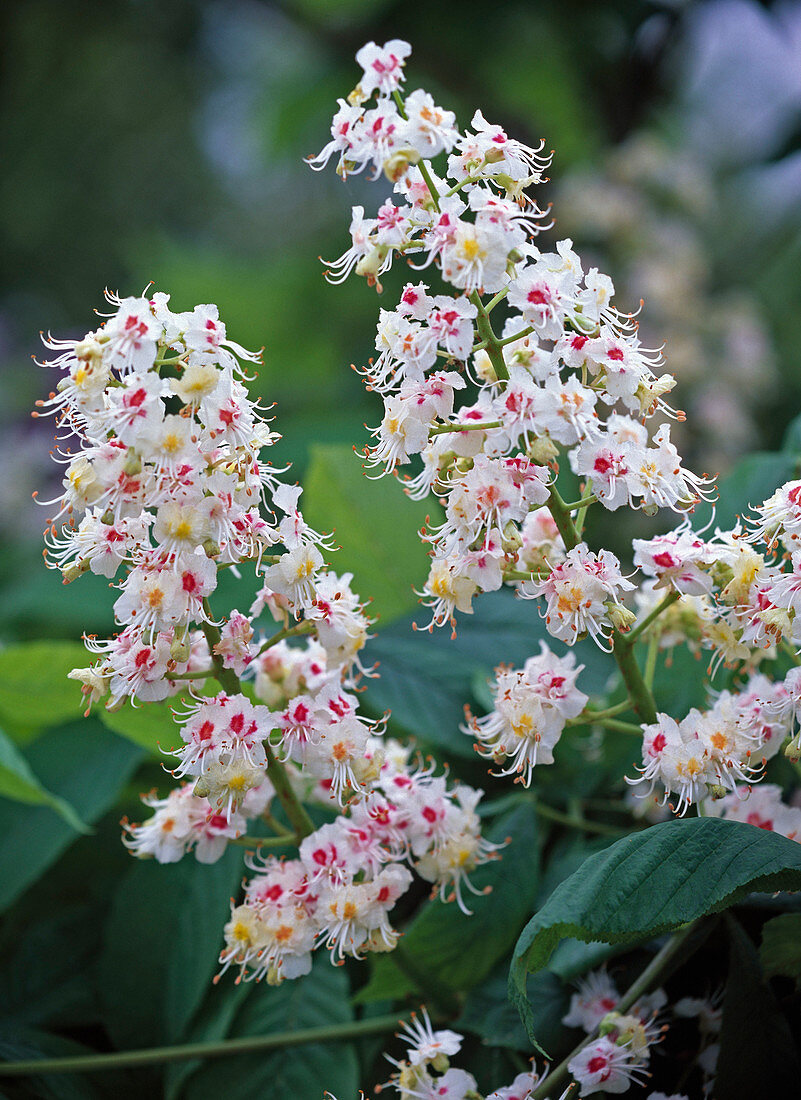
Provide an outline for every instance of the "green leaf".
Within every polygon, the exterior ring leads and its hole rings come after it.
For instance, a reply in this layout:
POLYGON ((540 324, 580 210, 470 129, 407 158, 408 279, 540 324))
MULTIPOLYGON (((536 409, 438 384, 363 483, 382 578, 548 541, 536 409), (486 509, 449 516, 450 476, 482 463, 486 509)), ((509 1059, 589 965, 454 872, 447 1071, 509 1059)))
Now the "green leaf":
POLYGON ((134 863, 118 888, 105 929, 104 946, 100 961, 101 991, 107 1027, 116 1044, 122 1049, 175 1042, 182 1038, 217 969, 224 925, 230 912, 230 897, 237 892, 242 873, 242 851, 230 847, 216 864, 200 865, 191 854, 175 865, 161 865, 153 861, 134 863), (132 935, 143 952, 142 965, 131 966, 132 935))
MULTIPOLYGON (((58 1057, 84 1056, 92 1054, 92 1050, 74 1041, 10 1021, 0 1021, 0 1062, 30 1061, 58 1057)), ((103 1074, 100 1079, 72 1074, 50 1074, 39 1075, 33 1074, 23 1079, 32 1091, 21 1093, 16 1091, 13 1096, 36 1097, 45 1100, 101 1100, 101 1081, 107 1085, 115 1079, 103 1074)), ((0 1079, 13 1082, 14 1078, 0 1079)))
POLYGON ((791 421, 786 430, 782 442, 782 451, 792 454, 798 459, 801 455, 801 416, 797 416, 791 421))
MULTIPOLYGON (((539 642, 547 636, 541 619, 532 603, 518 599, 509 590, 484 595, 475 601, 475 615, 458 617, 456 638, 451 638, 450 629, 413 632, 413 621, 426 622, 423 613, 379 631, 368 647, 369 658, 380 662, 379 677, 366 683, 365 701, 375 715, 391 709, 394 728, 414 736, 428 746, 463 758, 474 759, 473 738, 460 732, 464 719, 464 706, 472 700, 477 678, 490 679, 494 667, 503 662, 519 666, 530 656, 539 652, 539 642)), ((575 645, 576 663, 585 665, 577 683, 588 694, 604 693, 610 676, 616 671, 613 660, 590 642, 575 645)))
MULTIPOLYGON (((537 894, 539 874, 539 856, 536 813, 531 803, 524 803, 498 819, 488 833, 488 838, 497 843, 511 837, 511 842, 501 853, 501 860, 487 863, 469 877, 478 889, 492 888, 486 895, 474 897, 462 891, 472 915, 466 915, 452 902, 447 904, 438 899, 430 901, 408 927, 401 942, 403 957, 409 960, 410 973, 421 976, 426 984, 424 989, 465 991, 482 981, 512 946, 537 894)), ((357 999, 364 1001, 401 996, 415 988, 414 978, 408 978, 391 954, 377 957, 371 980, 357 999)))
MULTIPOLYGON (((318 1043, 287 1050, 217 1058, 209 1062, 188 1080, 181 1095, 188 1100, 250 1100, 254 1097, 277 1097, 295 1100, 320 1100, 325 1088, 342 1100, 356 1096, 358 1088, 358 1066, 353 1043, 318 1043)), ((332 966, 326 953, 316 957, 310 974, 275 987, 257 986, 246 1000, 228 1033, 229 1038, 260 1035, 347 1023, 353 1020, 346 969, 332 966)))
POLYGON ((526 973, 544 969, 558 942, 568 936, 588 942, 627 943, 642 941, 677 928, 708 913, 719 912, 754 891, 801 890, 801 846, 781 836, 741 823, 716 819, 682 819, 663 823, 626 837, 588 859, 558 887, 525 928, 517 944, 510 973, 509 993, 519 1010, 532 1040, 536 1042, 532 1011, 525 992, 526 973))
MULTIPOLYGON (((244 1001, 258 989, 255 985, 242 982, 238 985, 228 982, 223 987, 215 986, 209 990, 185 1038, 186 1043, 199 1043, 220 1041, 229 1036, 233 1022, 244 1001)), ((203 1065, 201 1058, 193 1060, 171 1063, 165 1067, 165 1100, 175 1100, 181 1094, 185 1081, 203 1065)))
POLYGON ((752 1100, 756 1097, 788 1096, 797 1095, 801 1068, 796 1047, 786 1019, 780 1010, 761 972, 757 951, 740 924, 732 918, 727 918, 730 941, 729 974, 725 992, 714 1095, 717 1100, 752 1100))
POLYGON ((97 904, 67 906, 60 896, 58 910, 50 911, 40 902, 36 909, 41 918, 34 923, 17 912, 6 925, 12 937, 0 966, 0 986, 5 992, 0 1008, 0 1027, 5 1019, 20 1025, 64 1024, 72 1028, 97 1021, 96 998, 93 983, 93 968, 97 953, 97 904))
MULTIPOLYGON (((110 733, 93 719, 83 719, 49 731, 25 749, 24 755, 33 772, 52 794, 77 807, 86 823, 93 824, 108 810, 142 758, 141 750, 110 733)), ((45 807, 3 803, 0 807, 0 909, 4 908, 41 875, 76 838, 75 830, 45 807)), ((84 838, 79 842, 91 846, 93 838, 84 838)))
POLYGON ((767 976, 779 975, 793 978, 797 983, 801 983, 801 913, 787 913, 769 920, 763 927, 761 948, 759 952, 762 965, 767 976))
MULTIPOLYGON (((719 499, 715 506, 715 523, 724 530, 736 524, 737 517, 749 514, 752 508, 759 505, 784 483, 798 477, 799 455, 784 451, 773 453, 762 452, 750 455, 738 462, 730 473, 719 483, 719 499)), ((698 506, 694 523, 695 529, 701 529, 711 514, 710 506, 698 506)))
POLYGON ((370 480, 363 472, 360 459, 349 447, 338 445, 315 445, 311 451, 311 461, 304 480, 303 511, 309 523, 318 530, 335 531, 335 541, 342 546, 331 563, 338 573, 353 571, 355 591, 374 600, 371 606, 384 622, 406 613, 418 603, 414 590, 422 587, 428 573, 428 556, 417 532, 431 512, 431 504, 410 501, 394 478, 370 480))
POLYGON ((45 789, 33 772, 28 762, 7 736, 0 729, 0 797, 22 803, 47 806, 62 817, 72 829, 80 833, 86 833, 91 831, 67 801, 45 789))
POLYGON ((181 739, 171 708, 175 703, 175 699, 157 703, 143 703, 134 708, 128 700, 121 709, 114 711, 98 708, 95 713, 107 728, 148 750, 152 755, 160 755, 162 750, 167 750, 179 744, 181 739))
POLYGON ((88 665, 90 661, 86 650, 81 644, 67 641, 42 641, 14 645, 0 651, 0 720, 7 728, 38 729, 55 725, 80 716, 85 709, 85 703, 78 683, 67 678, 71 669, 88 665))
MULTIPOLYGON (((489 979, 469 992, 462 1013, 455 1026, 478 1035, 485 1045, 509 1047, 520 1051, 530 1051, 532 1045, 517 1011, 508 999, 508 973, 505 967, 496 971, 489 979)), ((570 993, 557 976, 548 970, 528 977, 526 991, 532 1010, 535 1029, 543 1045, 552 1053, 559 1048, 564 1030, 561 1020, 568 1010, 570 993)))

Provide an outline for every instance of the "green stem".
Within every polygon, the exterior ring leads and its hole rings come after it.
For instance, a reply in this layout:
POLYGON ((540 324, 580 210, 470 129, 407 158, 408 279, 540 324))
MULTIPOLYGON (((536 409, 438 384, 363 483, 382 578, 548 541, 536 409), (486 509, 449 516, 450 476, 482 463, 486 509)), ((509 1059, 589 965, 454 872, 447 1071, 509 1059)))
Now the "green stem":
POLYGON ((313 633, 317 626, 311 621, 305 620, 293 626, 282 628, 260 646, 258 653, 261 654, 282 640, 292 637, 313 633))
POLYGON ((583 531, 587 513, 590 504, 599 500, 592 491, 592 479, 588 477, 583 489, 588 500, 587 504, 579 508, 576 514, 575 523, 576 529, 579 537, 583 537, 583 531))
POLYGON ((501 346, 492 327, 488 313, 483 304, 479 292, 475 290, 470 293, 470 300, 477 308, 476 327, 479 336, 486 344, 486 350, 495 372, 496 378, 500 381, 507 381, 509 376, 501 346))
POLYGON ((497 304, 506 297, 509 291, 509 287, 507 286, 495 294, 485 306, 485 313, 490 314, 497 304))
MULTIPOLYGON (((264 742, 267 761, 267 773, 284 810, 295 832, 298 841, 314 831, 314 826, 302 803, 291 786, 287 772, 275 755, 268 741, 264 742)), ((241 684, 237 675, 230 669, 225 668, 222 660, 214 651, 214 647, 222 639, 219 630, 210 622, 203 622, 202 629, 210 650, 214 671, 214 676, 228 695, 241 694, 241 684)), ((207 618, 212 619, 211 611, 208 601, 204 599, 203 604, 207 618)))
POLYGON ((490 422, 470 424, 466 425, 459 424, 453 425, 449 424, 435 427, 430 430, 429 436, 458 432, 460 433, 479 430, 484 430, 503 426, 501 421, 490 421, 490 422))
MULTIPOLYGON (((655 984, 684 947, 685 941, 696 926, 697 922, 693 922, 676 931, 654 957, 639 977, 629 988, 614 1010, 623 1016, 655 984)), ((568 1064, 588 1045, 597 1038, 598 1030, 597 1026, 556 1068, 547 1075, 531 1095, 531 1100, 544 1100, 548 1096, 552 1096, 568 1075, 568 1064)))
POLYGON ((577 501, 571 502, 565 502, 564 507, 569 511, 579 510, 587 507, 591 504, 597 502, 597 497, 592 492, 589 495, 584 497, 577 501))
POLYGON ((439 981, 431 979, 430 975, 410 956, 401 940, 393 951, 392 958, 394 963, 414 984, 424 999, 434 1007, 438 1015, 452 1018, 460 1012, 460 1005, 456 994, 439 981))
MULTIPOLYGON (((626 636, 617 631, 613 631, 614 645, 613 653, 634 709, 644 724, 653 724, 657 722, 657 713, 653 694, 647 685, 639 668, 633 646, 629 644, 626 636)), ((638 730, 641 736, 642 731, 638 730)))
POLYGON ((579 816, 561 812, 536 799, 535 805, 537 814, 545 818, 581 831, 602 835, 619 837, 624 834, 628 836, 629 830, 610 825, 588 821, 584 818, 579 816))
POLYGON ((659 649, 660 638, 659 634, 654 634, 650 640, 646 658, 644 677, 647 688, 652 691, 659 649))
MULTIPOLYGON (((440 212, 439 197, 440 197, 431 177, 426 161, 421 159, 418 163, 417 166, 430 192, 436 211, 440 212)), ((400 115, 405 121, 408 117, 405 110, 405 104, 398 90, 393 91, 393 98, 398 108, 400 115)))
POLYGON ((779 645, 783 651, 788 655, 789 655, 793 662, 796 666, 801 665, 801 658, 798 653, 791 644, 783 638, 779 645))
POLYGON ((591 708, 586 708, 575 722, 580 725, 584 722, 594 722, 601 721, 613 717, 632 708, 630 700, 626 700, 611 707, 596 711, 591 708))
POLYGON ((517 332, 510 336, 497 341, 498 346, 502 347, 524 338, 535 331, 534 326, 530 326, 518 332, 517 332))
POLYGON ((612 731, 619 732, 639 737, 642 737, 642 729, 639 725, 614 719, 604 719, 597 723, 612 731))
POLYGON ((470 184, 478 182, 486 178, 479 173, 475 175, 468 175, 467 177, 444 192, 443 198, 451 197, 464 187, 470 184))
POLYGON ((665 610, 681 598, 681 594, 674 590, 670 590, 665 596, 659 604, 640 622, 635 624, 627 634, 626 637, 629 644, 633 643, 665 610))
POLYGON ((100 1054, 38 1059, 0 1064, 0 1076, 22 1076, 58 1073, 93 1072, 216 1057, 297 1046, 308 1043, 344 1041, 370 1035, 393 1031, 404 1018, 396 1015, 387 1015, 351 1023, 208 1042, 100 1054))
POLYGON ((315 827, 305 808, 292 787, 287 772, 281 762, 277 759, 269 742, 265 741, 264 746, 267 759, 267 773, 284 810, 294 830, 298 842, 306 836, 314 832, 315 827))
POLYGON ((171 682, 198 679, 207 679, 215 676, 215 672, 214 668, 210 668, 204 670, 192 672, 188 672, 177 674, 166 674, 165 678, 171 682))
POLYGON ((297 844, 297 836, 293 833, 284 833, 279 835, 266 837, 256 837, 247 835, 235 838, 229 838, 228 842, 247 847, 259 846, 260 847, 280 847, 297 844))
MULTIPOLYGON (((613 656, 619 668, 633 708, 644 723, 651 724, 657 722, 655 701, 651 692, 645 682, 638 666, 631 641, 632 630, 627 637, 616 629, 612 631, 613 645, 613 656)), ((571 515, 554 484, 550 490, 549 500, 547 505, 568 551, 580 544, 581 538, 571 515)), ((632 727, 622 732, 632 732, 632 727)), ((621 724, 617 723, 613 728, 619 728, 621 724)))

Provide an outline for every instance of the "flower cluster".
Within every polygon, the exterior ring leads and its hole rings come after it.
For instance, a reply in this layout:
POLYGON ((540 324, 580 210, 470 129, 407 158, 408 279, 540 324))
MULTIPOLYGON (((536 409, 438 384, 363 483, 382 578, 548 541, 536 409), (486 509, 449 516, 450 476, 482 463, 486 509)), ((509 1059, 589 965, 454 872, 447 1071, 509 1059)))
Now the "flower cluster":
MULTIPOLYGON (((460 1051, 464 1036, 451 1030, 434 1030, 424 1008, 420 1015, 413 1013, 410 1021, 402 1024, 398 1036, 407 1046, 405 1059, 398 1059, 385 1055, 395 1068, 387 1084, 399 1094, 400 1100, 529 1100, 543 1079, 537 1072, 533 1063, 530 1071, 518 1074, 510 1085, 501 1087, 482 1097, 475 1077, 463 1069, 451 1066, 449 1058, 460 1051)), ((565 1100, 572 1093, 570 1088, 560 1094, 559 1100, 565 1100)), ((327 1100, 337 1100, 330 1093, 326 1093, 327 1100)))
POLYGON ((467 877, 477 866, 496 856, 498 846, 481 838, 476 807, 482 793, 460 784, 449 791, 444 778, 411 766, 408 751, 390 741, 385 755, 370 761, 374 779, 370 793, 349 806, 348 810, 302 839, 297 859, 258 858, 250 862, 255 874, 248 883, 243 904, 234 905, 225 932, 226 945, 222 955, 223 969, 235 964, 245 977, 273 982, 309 972, 313 947, 323 944, 330 949, 333 961, 394 949, 399 935, 389 924, 389 911, 412 882, 411 867, 445 900, 455 898, 461 910, 468 913, 461 891, 479 892, 467 877))
POLYGON ((476 750, 482 755, 507 765, 496 774, 503 775, 516 774, 518 781, 529 787, 534 765, 554 763, 553 751, 568 721, 575 719, 581 714, 589 697, 576 687, 576 679, 584 666, 576 667, 573 653, 559 658, 542 642, 540 655, 528 658, 522 669, 498 667, 492 689, 494 709, 484 718, 472 718, 463 730, 477 738, 476 750))
MULTIPOLYGON (((567 238, 546 251, 535 244, 545 216, 528 193, 550 163, 541 146, 528 148, 477 113, 466 131, 424 91, 403 92, 408 43, 366 46, 357 57, 366 75, 333 120, 332 139, 311 165, 319 169, 335 154, 342 177, 369 166, 374 180, 383 173, 395 189, 371 219, 354 207, 350 247, 329 266, 329 278, 339 282, 353 271, 375 285, 397 258, 439 277, 405 284, 395 307, 379 311, 375 357, 361 370, 368 387, 382 396, 385 412, 366 454, 367 466, 398 475, 404 465, 418 464, 401 479, 410 497, 438 497, 445 514, 421 532, 433 558, 422 598, 431 611, 430 628, 472 611, 474 596, 512 584, 521 598, 536 600, 548 634, 569 646, 587 635, 622 663, 626 632, 664 649, 681 642, 713 652, 713 669, 722 663, 751 675, 763 656, 775 656, 778 643, 801 647, 801 484, 791 481, 761 506, 749 535, 739 525, 706 538, 688 522, 697 502, 713 497, 712 483, 686 469, 670 438, 670 419, 684 418, 665 402, 675 380, 662 370, 662 355, 641 346, 636 318, 615 308, 610 277, 584 265, 567 238), (582 534, 588 508, 599 504, 606 509, 672 510, 683 518, 675 531, 632 542, 634 571, 628 575, 610 550, 592 550, 582 534), (581 497, 567 504, 556 487, 562 456, 579 482, 581 497), (780 544, 789 553, 789 563, 770 556, 780 544), (753 547, 760 537, 768 543, 767 556, 753 547), (640 616, 625 605, 633 592, 640 616)), ((765 761, 777 751, 791 726, 775 708, 777 688, 764 675, 735 696, 725 691, 704 716, 693 710, 681 724, 655 712, 649 686, 630 660, 623 677, 640 720, 645 716, 642 782, 660 783, 680 811, 704 798, 734 792, 761 776, 765 761)), ((537 760, 548 763, 565 723, 581 715, 585 697, 575 690, 556 705, 525 671, 499 673, 493 714, 470 724, 479 751, 528 783, 537 760)))
POLYGON ((463 909, 470 871, 495 855, 495 847, 482 839, 475 807, 482 793, 419 770, 407 749, 383 747, 383 724, 360 716, 356 688, 370 623, 347 574, 339 576, 324 565, 325 538, 308 526, 299 507, 300 487, 283 482, 260 452, 278 439, 247 395, 241 363, 258 359, 230 340, 214 305, 175 314, 163 293, 150 298, 108 299, 116 309, 98 330, 77 341, 45 341, 60 353, 49 366, 65 372, 42 409, 58 418, 66 478, 46 533, 48 561, 69 582, 89 571, 119 582, 114 612, 121 631, 109 640, 85 639, 99 662, 71 673, 94 702, 105 698, 107 708, 163 700, 187 687, 190 696, 174 709, 182 744, 172 751, 174 777, 186 781, 163 798, 145 797, 155 814, 143 824, 126 824, 126 844, 135 855, 170 863, 192 850, 200 862, 213 862, 260 817, 278 832, 263 841, 300 844, 298 860, 267 860, 229 922, 221 962, 273 982, 307 972, 313 946, 325 941, 335 960, 396 945, 387 915, 416 873, 463 909), (210 603, 221 569, 250 563, 264 582, 250 610, 214 617, 210 603), (340 811, 335 821, 315 831, 301 802, 308 797, 340 811), (259 633, 258 618, 267 609, 280 628, 269 637, 259 633), (278 800, 292 833, 273 814, 278 800), (210 694, 206 685, 215 678, 222 689, 210 694))
MULTIPOLYGON (((622 998, 610 975, 605 969, 590 973, 577 983, 577 992, 572 995, 568 1013, 561 1020, 568 1027, 582 1029, 591 1039, 569 1060, 568 1069, 580 1087, 579 1097, 597 1092, 620 1094, 649 1076, 647 1069, 652 1047, 663 1039, 668 1028, 661 1022, 669 1008, 674 1017, 698 1019, 700 1045, 697 1060, 704 1078, 706 1095, 714 1077, 718 1051, 717 1036, 721 1026, 720 995, 709 998, 682 998, 669 1007, 665 991, 661 989, 642 997, 622 1014, 619 1009, 622 998)), ((649 1100, 688 1100, 683 1094, 675 1094, 669 1098, 663 1093, 650 1092, 649 1100)))
POLYGON ((566 1026, 580 1028, 593 1038, 569 1061, 569 1071, 580 1086, 580 1097, 600 1091, 616 1094, 624 1092, 646 1074, 651 1046, 662 1039, 662 1028, 655 1023, 656 1014, 667 1004, 667 997, 662 989, 643 997, 624 1014, 616 1010, 621 998, 607 971, 603 970, 592 973, 578 983, 578 991, 572 996, 569 1010, 562 1021, 566 1026))
POLYGON ((640 778, 628 782, 648 783, 650 792, 658 781, 665 792, 665 799, 671 794, 678 795, 675 811, 682 813, 691 805, 703 800, 709 794, 718 797, 737 792, 760 775, 766 761, 777 754, 790 730, 793 711, 786 706, 787 694, 784 687, 756 673, 740 694, 721 691, 710 710, 702 712, 693 708, 680 723, 666 714, 658 714, 658 722, 643 726, 643 765, 640 778))
POLYGON ((554 566, 542 521, 531 523, 551 501, 556 457, 564 449, 574 472, 592 484, 592 498, 607 507, 689 510, 709 486, 683 467, 664 423, 651 434, 644 422, 656 412, 672 414, 663 397, 674 385, 671 376, 659 373, 660 356, 641 347, 633 319, 612 307, 612 280, 592 268, 586 272, 569 239, 558 242, 554 251, 541 251, 533 242, 544 216, 525 190, 538 182, 551 159, 515 140, 477 111, 467 132, 423 90, 401 95, 408 43, 391 42, 358 54, 366 76, 333 120, 332 140, 311 164, 320 168, 336 153, 342 176, 369 166, 390 178, 399 201, 388 198, 371 220, 354 207, 350 248, 330 266, 329 277, 338 282, 353 271, 375 283, 399 255, 415 269, 436 268, 448 293, 435 293, 427 283, 406 284, 396 308, 379 313, 375 358, 363 371, 368 387, 382 394, 385 414, 367 454, 367 464, 393 473, 419 455, 422 468, 404 481, 411 497, 434 494, 445 504, 445 521, 424 531, 433 559, 425 591, 434 624, 443 625, 457 612, 470 613, 474 595, 529 578, 523 596, 548 596, 547 629, 569 644, 587 630, 604 644, 614 626, 620 593, 631 587, 608 551, 601 561, 582 546, 544 588, 554 566), (506 312, 501 334, 495 334, 493 311, 501 305, 506 312), (442 176, 427 162, 446 156, 442 176))

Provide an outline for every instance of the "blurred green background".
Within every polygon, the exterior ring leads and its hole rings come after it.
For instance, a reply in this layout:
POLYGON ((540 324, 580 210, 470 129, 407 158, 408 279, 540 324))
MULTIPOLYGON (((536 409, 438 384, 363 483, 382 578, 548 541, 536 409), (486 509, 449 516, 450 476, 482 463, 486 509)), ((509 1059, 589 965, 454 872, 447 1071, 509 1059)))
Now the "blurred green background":
MULTIPOLYGON (((458 730, 465 701, 481 694, 496 661, 523 662, 541 625, 530 608, 506 593, 487 598, 459 626, 459 637, 412 635, 408 620, 427 561, 415 533, 429 506, 408 503, 394 481, 366 482, 350 448, 364 445, 381 409, 349 368, 371 355, 378 307, 394 305, 407 271, 396 265, 381 300, 360 280, 328 286, 318 259, 344 251, 352 204, 375 209, 387 187, 308 170, 302 158, 325 145, 335 104, 359 79, 353 56, 363 41, 403 37, 413 44, 407 88, 426 87, 467 126, 476 107, 527 143, 543 139, 556 153, 541 205, 553 202, 557 235, 573 237, 587 262, 610 272, 625 310, 644 299, 643 342, 666 348, 667 367, 680 377, 675 403, 688 411, 681 450, 698 470, 728 470, 750 449, 777 450, 786 426, 801 410, 801 2, 570 0, 409 4, 398 0, 30 0, 1 7, 0 358, 4 399, 0 404, 0 645, 42 637, 63 638, 59 645, 7 646, 0 659, 0 742, 17 783, 0 806, 0 1059, 13 1059, 247 1035, 351 1017, 346 973, 321 962, 311 978, 276 991, 226 983, 211 989, 222 925, 243 870, 236 851, 209 869, 189 860, 168 869, 131 860, 119 842, 120 815, 141 819, 140 790, 170 787, 156 743, 170 744, 167 707, 81 719, 76 687, 64 674, 83 659, 82 630, 112 631, 106 580, 89 576, 65 588, 41 563, 44 514, 30 499, 59 496, 58 468, 49 460, 53 423, 29 416, 55 379, 29 359, 42 354, 39 330, 77 338, 94 326, 105 286, 130 296, 152 282, 181 309, 216 301, 233 339, 266 352, 256 385, 284 437, 271 458, 305 480, 309 519, 344 543, 333 567, 355 571, 354 586, 391 625, 365 651, 382 669, 365 694, 369 714, 392 710, 393 733, 413 733, 467 782, 501 793, 458 730), (95 831, 83 837, 62 817, 71 806, 95 831)), ((356 1055, 322 1044, 296 1060, 281 1055, 84 1078, 50 1077, 0 1090, 15 1098, 186 1097, 273 1096, 280 1073, 306 1072, 308 1089, 284 1087, 285 1096, 355 1095, 356 1055)), ((631 761, 630 742, 587 769, 588 740, 542 777, 542 792, 566 808, 580 773, 584 795, 610 794, 631 761)), ((740 467, 720 496, 720 522, 797 472, 800 433, 796 425, 784 454, 740 467)), ((702 667, 685 653, 659 679, 664 700, 683 712, 703 701, 702 667)), ((603 693, 610 674, 602 653, 592 646, 580 656, 591 691, 603 693)), ((499 1052, 481 1046, 474 1056, 496 1085, 513 1074, 499 1052)), ((249 606, 226 576, 219 607, 249 606)), ((617 512, 600 539, 621 542, 626 532, 617 512)), ((504 1004, 508 962, 499 961, 493 980, 504 1004)), ((562 852, 572 869, 594 842, 562 852)), ((378 1043, 359 1051, 365 1067, 378 1057, 378 1043)))
MULTIPOLYGON (((3 7, 0 24, 2 47, 0 361, 5 392, 0 411, 0 517, 6 534, 0 559, 1 641, 44 634, 75 636, 85 624, 86 591, 63 590, 39 559, 43 511, 32 506, 29 494, 58 495, 55 467, 47 460, 51 424, 31 421, 28 410, 53 386, 53 376, 31 364, 41 329, 76 337, 92 327, 105 285, 128 296, 152 281, 179 309, 214 300, 234 340, 267 350, 256 387, 277 409, 276 427, 284 436, 275 456, 304 474, 312 444, 363 444, 379 410, 348 366, 370 355, 379 300, 359 279, 335 288, 324 282, 317 256, 334 257, 345 248, 350 205, 376 206, 385 188, 308 170, 301 159, 325 145, 336 97, 347 94, 359 75, 352 55, 363 41, 403 37, 413 44, 408 87, 427 87, 467 125, 476 106, 526 142, 543 137, 557 152, 542 202, 554 202, 558 235, 569 235, 616 280, 620 304, 631 309, 645 296, 644 340, 666 348, 668 366, 681 377, 675 403, 689 411, 683 446, 700 469, 724 469, 746 449, 777 446, 782 429, 801 405, 798 347, 801 342, 801 5, 720 0, 686 4, 584 1, 408 4, 395 0, 229 0, 33 0, 3 7)), ((383 304, 391 306, 405 271, 387 278, 383 304)))

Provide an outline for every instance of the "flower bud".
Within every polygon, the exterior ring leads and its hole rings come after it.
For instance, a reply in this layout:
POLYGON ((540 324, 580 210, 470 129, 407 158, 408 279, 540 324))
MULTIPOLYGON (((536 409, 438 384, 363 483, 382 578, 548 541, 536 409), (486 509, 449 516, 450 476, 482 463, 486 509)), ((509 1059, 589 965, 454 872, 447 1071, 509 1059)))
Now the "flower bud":
POLYGON ((196 782, 192 793, 197 797, 202 798, 206 798, 209 796, 211 789, 205 777, 201 776, 196 782))
POLYGON ((410 148, 405 148, 396 152, 385 161, 383 165, 383 170, 384 174, 389 181, 396 184, 405 174, 411 164, 417 164, 420 159, 420 154, 417 150, 410 148))
POLYGON ((636 620, 636 614, 622 605, 611 601, 605 601, 604 605, 607 610, 608 616, 614 627, 621 632, 625 632, 629 631, 636 620))
POLYGON ((189 658, 191 654, 191 642, 187 633, 182 637, 176 636, 170 646, 170 655, 175 661, 182 662, 186 662, 189 658))
POLYGON ((90 560, 88 559, 82 559, 65 566, 61 570, 64 584, 69 584, 89 570, 90 566, 90 560))
POLYGON ((497 375, 490 358, 485 349, 482 349, 475 353, 474 360, 474 367, 477 375, 483 382, 494 383, 498 381, 497 375))
POLYGON ((141 473, 142 469, 142 463, 140 457, 133 448, 128 448, 125 461, 123 465, 123 471, 126 476, 130 477, 134 477, 141 473))
POLYGON ((202 545, 203 549, 208 557, 211 558, 217 557, 221 552, 221 548, 218 542, 211 538, 208 538, 203 541, 202 545))
POLYGON ((549 436, 540 436, 535 439, 529 447, 527 453, 532 462, 539 465, 546 465, 558 456, 559 451, 558 447, 549 436))
POLYGON ((373 248, 366 256, 362 257, 356 265, 355 270, 356 274, 365 277, 369 280, 375 280, 377 277, 388 250, 385 246, 373 248))
POLYGON ((801 731, 788 742, 784 749, 784 756, 792 763, 797 763, 801 758, 801 731))
POLYGON ((346 97, 347 101, 350 106, 360 106, 369 98, 362 89, 361 84, 358 84, 346 97))
POLYGON ((517 525, 514 520, 509 520, 503 528, 501 546, 505 553, 515 554, 522 547, 522 539, 521 534, 517 525))
POLYGON ((280 985, 284 980, 281 968, 275 965, 271 965, 266 972, 265 979, 268 986, 272 986, 274 987, 280 985))
POLYGON ((662 395, 671 391, 676 386, 676 380, 671 374, 663 374, 660 378, 651 380, 642 379, 635 394, 640 404, 640 410, 644 416, 649 413, 662 395))
POLYGON ((757 613, 754 617, 761 620, 765 625, 766 630, 777 638, 779 638, 790 633, 792 625, 792 618, 789 612, 781 607, 766 609, 757 613))
POLYGON ((90 334, 75 345, 75 355, 77 359, 85 361, 89 363, 100 360, 102 356, 102 348, 98 340, 94 334, 90 334))
POLYGON ((110 677, 101 673, 97 667, 91 667, 85 668, 77 668, 72 670, 67 674, 67 678, 81 682, 83 695, 89 695, 89 703, 99 702, 108 692, 110 683, 110 677))
POLYGON ((352 768, 354 776, 361 786, 376 781, 380 774, 385 758, 384 750, 379 750, 374 752, 371 758, 361 758, 354 761, 352 768))
POLYGON ((724 797, 729 793, 726 787, 720 784, 714 783, 707 783, 706 785, 709 796, 714 800, 718 800, 724 797))

